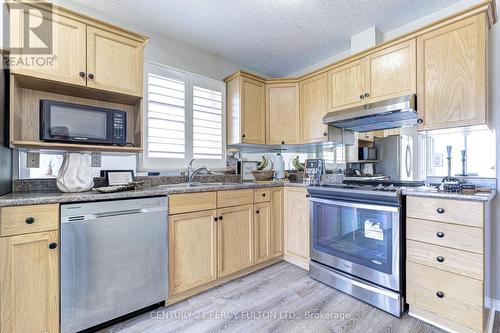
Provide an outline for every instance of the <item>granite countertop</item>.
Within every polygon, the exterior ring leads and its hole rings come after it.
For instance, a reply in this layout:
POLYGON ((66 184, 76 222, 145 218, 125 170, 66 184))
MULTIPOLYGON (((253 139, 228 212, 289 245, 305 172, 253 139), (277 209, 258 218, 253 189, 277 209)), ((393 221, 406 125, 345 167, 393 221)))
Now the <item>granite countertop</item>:
POLYGON ((188 187, 175 184, 167 184, 163 186, 151 186, 131 191, 127 191, 112 193, 99 193, 94 191, 90 191, 78 193, 65 193, 53 191, 51 192, 15 192, 0 196, 0 207, 43 204, 58 203, 99 201, 103 200, 124 199, 146 197, 159 196, 178 193, 185 193, 214 191, 257 188, 274 187, 305 187, 304 183, 283 183, 278 182, 274 183, 222 183, 218 184, 210 183, 203 185, 188 187))
POLYGON ((448 199, 467 200, 489 202, 494 198, 496 194, 496 190, 492 190, 491 192, 481 192, 474 194, 470 194, 454 193, 438 191, 437 188, 421 186, 423 187, 409 188, 405 188, 401 191, 403 195, 415 196, 432 197, 448 199))

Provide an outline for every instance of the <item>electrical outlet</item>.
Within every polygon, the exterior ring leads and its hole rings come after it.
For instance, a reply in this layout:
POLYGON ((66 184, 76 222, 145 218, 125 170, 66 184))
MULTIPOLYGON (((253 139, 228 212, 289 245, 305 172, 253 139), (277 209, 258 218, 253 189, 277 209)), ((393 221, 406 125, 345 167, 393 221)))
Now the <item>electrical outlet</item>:
POLYGON ((36 152, 29 152, 27 153, 26 168, 39 168, 40 166, 40 153, 36 152))
POLYGON ((99 152, 92 152, 91 155, 91 166, 94 167, 101 167, 101 153, 99 152))

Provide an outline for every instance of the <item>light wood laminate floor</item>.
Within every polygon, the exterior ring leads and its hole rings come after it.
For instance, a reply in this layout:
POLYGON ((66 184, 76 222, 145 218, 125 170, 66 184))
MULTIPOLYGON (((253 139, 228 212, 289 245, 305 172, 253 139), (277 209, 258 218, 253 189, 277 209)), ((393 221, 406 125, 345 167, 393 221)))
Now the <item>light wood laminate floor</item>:
POLYGON ((373 332, 416 333, 440 333, 444 331, 411 317, 406 314, 401 318, 397 318, 352 297, 309 278, 306 271, 285 262, 281 262, 260 271, 225 284, 171 306, 160 308, 110 327, 100 332, 138 333, 195 332, 296 332, 369 333, 373 332))

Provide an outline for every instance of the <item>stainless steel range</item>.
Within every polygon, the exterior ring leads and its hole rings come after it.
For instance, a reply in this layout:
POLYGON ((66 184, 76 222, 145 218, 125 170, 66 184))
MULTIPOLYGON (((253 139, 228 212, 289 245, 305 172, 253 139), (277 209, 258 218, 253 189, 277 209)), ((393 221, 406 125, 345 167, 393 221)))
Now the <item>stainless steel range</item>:
POLYGON ((404 309, 404 285, 403 281, 404 263, 404 232, 403 228, 404 210, 404 198, 401 194, 401 186, 419 186, 424 184, 415 182, 375 184, 371 183, 348 184, 309 186, 311 223, 311 257, 309 274, 313 278, 380 308, 396 316, 401 316, 404 309))

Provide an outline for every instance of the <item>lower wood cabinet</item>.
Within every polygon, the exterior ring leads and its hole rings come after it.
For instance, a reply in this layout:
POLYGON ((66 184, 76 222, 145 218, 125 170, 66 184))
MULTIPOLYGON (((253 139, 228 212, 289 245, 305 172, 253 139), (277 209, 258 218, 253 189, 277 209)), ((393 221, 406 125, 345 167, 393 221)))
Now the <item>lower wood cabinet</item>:
POLYGON ((302 267, 308 269, 310 254, 310 242, 309 201, 307 197, 307 189, 303 188, 295 188, 291 187, 284 190, 284 238, 285 244, 284 256, 285 260, 289 261, 302 267))
POLYGON ((254 263, 253 238, 253 205, 246 205, 242 206, 231 207, 218 210, 219 217, 218 226, 218 276, 222 277, 244 269, 250 266, 254 263))
POLYGON ((213 210, 204 211, 169 216, 169 293, 173 294, 181 292, 212 281, 217 278, 217 270, 216 266, 217 256, 216 237, 217 229, 217 225, 215 221, 217 218, 217 211, 213 210))
POLYGON ((278 257, 283 255, 284 247, 283 235, 284 225, 284 192, 283 188, 271 188, 271 214, 270 218, 271 234, 271 247, 270 254, 272 258, 278 257))
POLYGON ((59 332, 59 266, 58 231, 50 231, 0 238, 0 332, 5 333, 24 333, 28 332, 37 333, 50 333, 59 332))
POLYGON ((262 202, 254 205, 254 236, 255 258, 255 264, 259 263, 264 262, 270 259, 271 255, 271 206, 269 202, 262 202))

